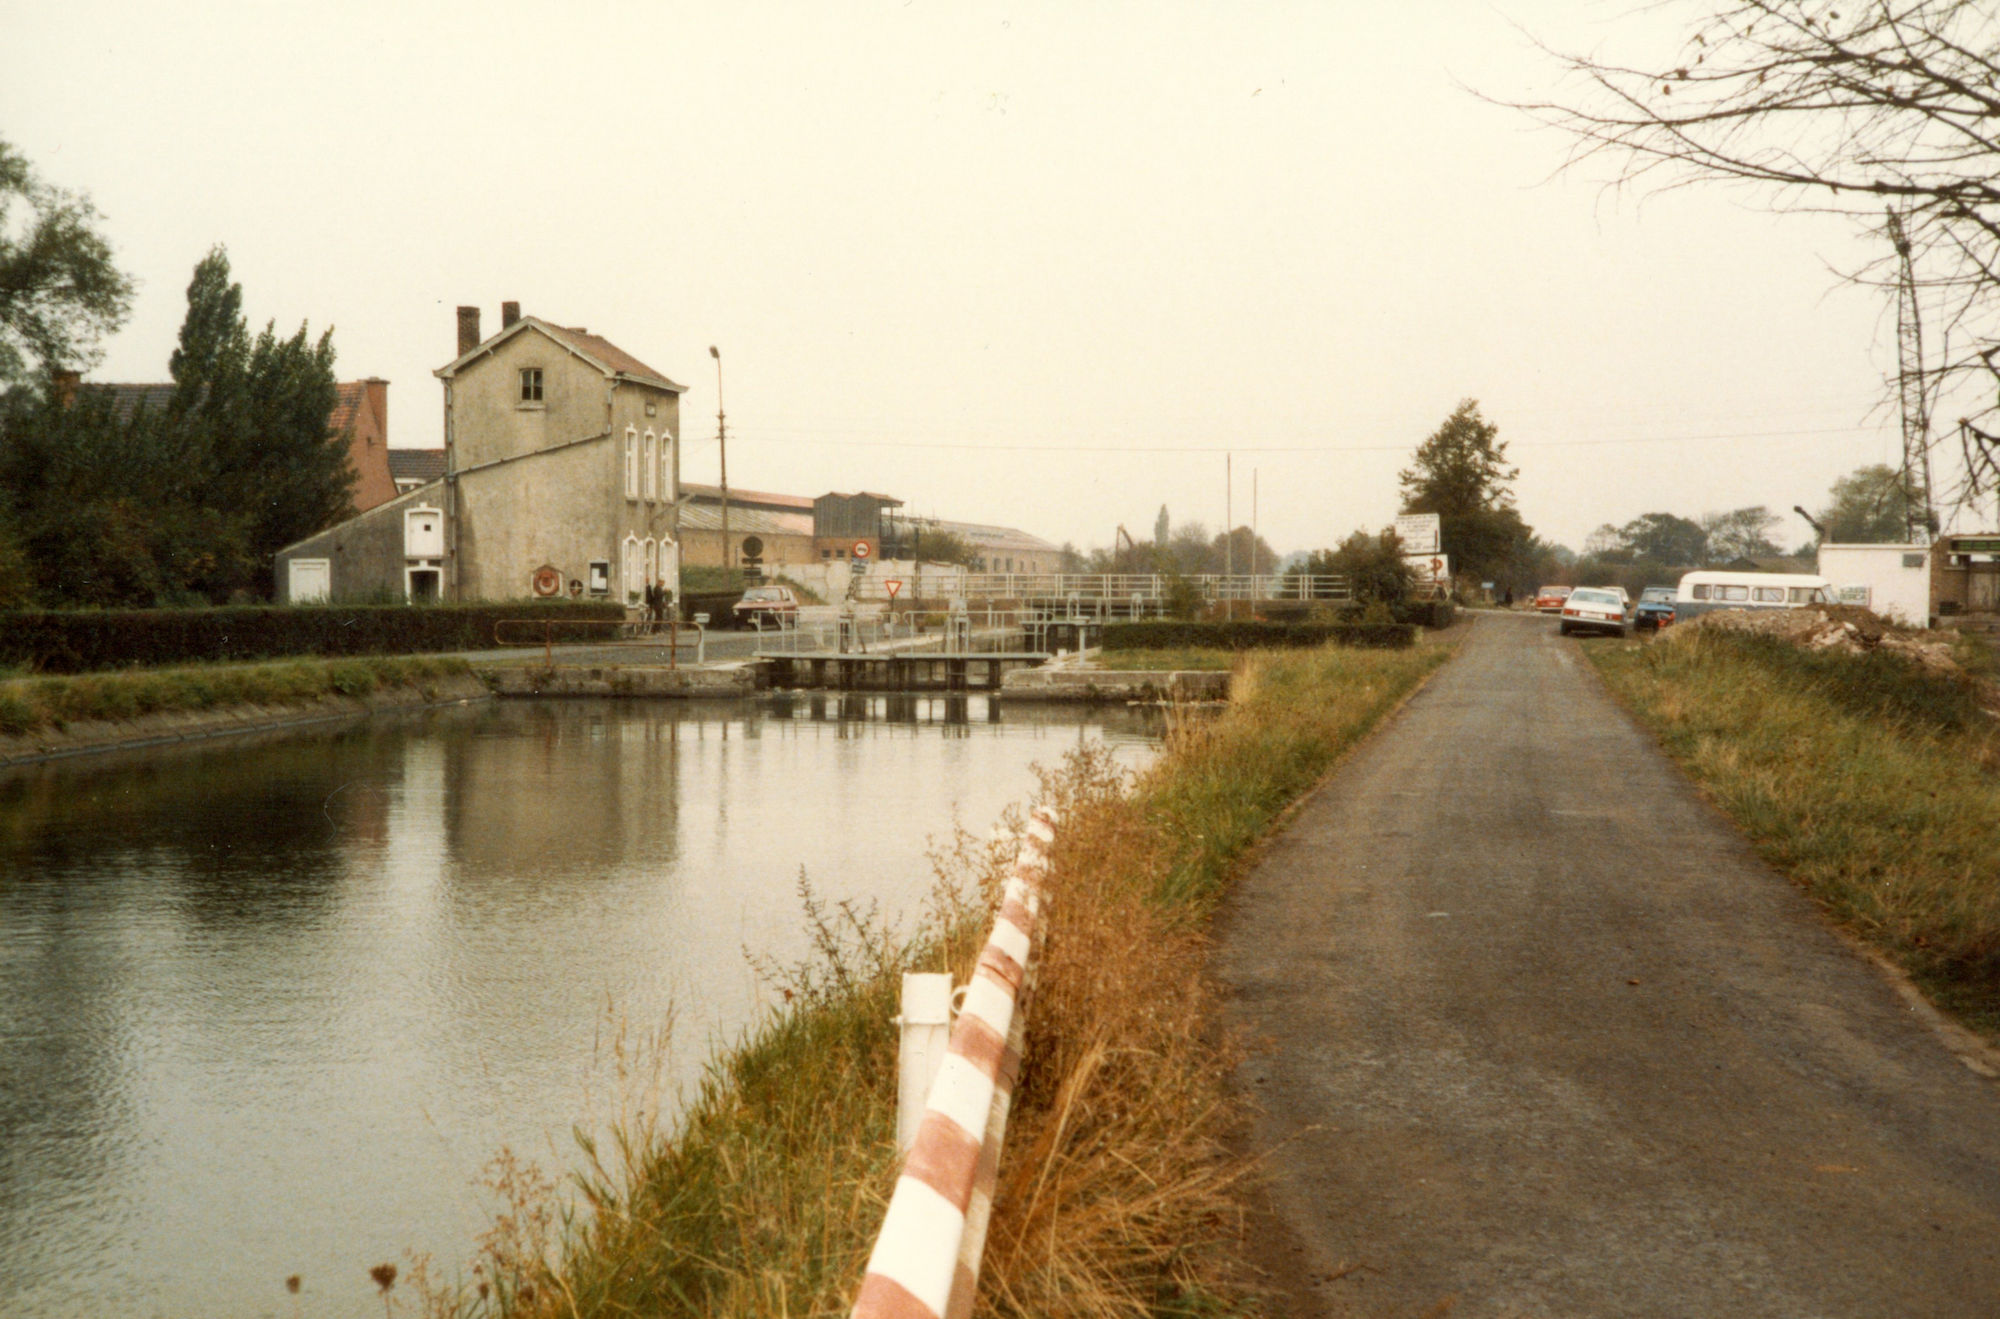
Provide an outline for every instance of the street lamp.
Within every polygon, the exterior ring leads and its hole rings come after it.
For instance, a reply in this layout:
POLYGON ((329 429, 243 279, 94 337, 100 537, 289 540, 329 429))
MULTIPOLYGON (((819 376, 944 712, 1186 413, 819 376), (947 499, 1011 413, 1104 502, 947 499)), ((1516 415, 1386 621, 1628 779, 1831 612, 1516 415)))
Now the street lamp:
POLYGON ((722 566, 726 569, 731 566, 729 551, 729 508, 726 459, 726 420, 723 404, 723 387, 721 362, 719 349, 712 344, 708 351, 716 363, 718 387, 718 438, 720 461, 720 473, 721 507, 720 518, 721 555, 722 566))

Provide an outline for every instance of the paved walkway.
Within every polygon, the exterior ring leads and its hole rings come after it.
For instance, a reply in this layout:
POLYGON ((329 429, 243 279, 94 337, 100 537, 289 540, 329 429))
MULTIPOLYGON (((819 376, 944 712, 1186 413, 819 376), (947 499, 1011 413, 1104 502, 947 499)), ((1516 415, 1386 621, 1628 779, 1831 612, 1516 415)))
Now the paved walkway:
POLYGON ((1273 1154, 1272 1222, 1256 1235, 1283 1296, 1279 1313, 1339 1316, 1766 1316, 1777 1317, 2000 1316, 2000 1082, 1975 1073, 1878 970, 1833 934, 1808 901, 1762 863, 1604 693, 1584 658, 1548 619, 1491 615, 1476 622, 1462 654, 1307 804, 1247 878, 1224 921, 1218 964, 1254 1048, 1240 1079, 1265 1107, 1254 1140, 1273 1154))

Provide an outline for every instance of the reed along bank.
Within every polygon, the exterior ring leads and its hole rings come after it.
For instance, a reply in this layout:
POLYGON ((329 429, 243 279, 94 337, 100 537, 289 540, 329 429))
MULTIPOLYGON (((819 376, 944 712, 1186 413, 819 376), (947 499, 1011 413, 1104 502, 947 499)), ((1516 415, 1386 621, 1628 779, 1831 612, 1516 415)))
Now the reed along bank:
MULTIPOLYGON (((1247 1167, 1226 1148, 1241 1115, 1229 1085, 1231 1047, 1213 1023, 1218 993, 1206 975, 1209 920, 1244 854, 1357 742, 1449 656, 1450 647, 1430 642, 1402 651, 1321 649, 1236 655, 1234 693, 1226 708, 1177 714, 1158 760, 1136 778, 1089 749, 1044 770, 1039 799, 1060 812, 1037 985, 981 1280, 979 1313, 1015 1317, 1255 1314, 1257 1301, 1239 1261, 1247 1167)), ((507 1158, 495 1163, 493 1185, 503 1202, 479 1259, 460 1272, 421 1260, 404 1294, 432 1316, 845 1316, 899 1168, 894 1139, 899 974, 912 969, 970 974, 1013 843, 960 834, 937 850, 938 883, 928 916, 913 934, 892 935, 866 912, 801 897, 817 955, 796 966, 763 968, 788 1005, 719 1056, 673 1115, 639 1083, 621 1118, 599 1134, 579 1133, 581 1168, 559 1189, 507 1158)))

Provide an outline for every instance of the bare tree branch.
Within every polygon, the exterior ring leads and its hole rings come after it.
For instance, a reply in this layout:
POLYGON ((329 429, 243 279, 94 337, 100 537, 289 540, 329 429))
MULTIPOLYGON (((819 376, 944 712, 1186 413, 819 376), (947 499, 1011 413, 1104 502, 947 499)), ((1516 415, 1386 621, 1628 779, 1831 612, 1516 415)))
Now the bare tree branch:
MULTIPOLYGON (((1487 100, 1517 109, 1574 139, 1565 168, 1610 163, 1615 186, 1676 187, 1716 181, 1748 185, 1777 211, 1839 212, 1870 231, 1881 231, 1885 204, 1895 204, 1909 242, 1919 288, 1946 333, 1936 336, 1936 359, 1925 364, 1932 386, 1958 398, 1979 395, 1959 433, 1965 497, 2000 490, 2000 192, 2000 14, 1985 0, 1693 0, 1683 42, 1650 62, 1618 61, 1536 45, 1563 69, 1565 92, 1555 100, 1487 100)), ((1884 258, 1846 277, 1893 292, 1895 261, 1884 242, 1884 258)))

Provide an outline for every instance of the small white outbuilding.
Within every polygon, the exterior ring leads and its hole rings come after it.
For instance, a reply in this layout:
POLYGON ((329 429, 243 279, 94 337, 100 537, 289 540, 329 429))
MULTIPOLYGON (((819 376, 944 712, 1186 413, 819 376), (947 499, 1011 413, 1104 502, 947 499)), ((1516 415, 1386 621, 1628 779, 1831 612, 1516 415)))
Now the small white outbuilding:
POLYGON ((1909 628, 1930 627, 1931 571, 1932 546, 1911 544, 1822 544, 1818 551, 1818 572, 1833 582, 1840 602, 1860 605, 1909 628))

